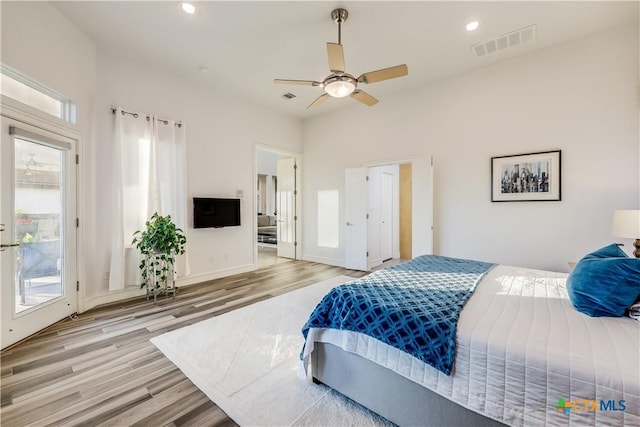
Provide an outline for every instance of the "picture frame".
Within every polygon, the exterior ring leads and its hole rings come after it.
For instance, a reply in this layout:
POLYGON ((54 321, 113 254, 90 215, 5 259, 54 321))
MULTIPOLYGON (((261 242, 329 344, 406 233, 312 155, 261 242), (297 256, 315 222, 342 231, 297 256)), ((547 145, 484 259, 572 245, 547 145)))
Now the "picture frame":
POLYGON ((561 150, 550 151, 501 156, 491 157, 491 202, 528 201, 561 201, 561 150))

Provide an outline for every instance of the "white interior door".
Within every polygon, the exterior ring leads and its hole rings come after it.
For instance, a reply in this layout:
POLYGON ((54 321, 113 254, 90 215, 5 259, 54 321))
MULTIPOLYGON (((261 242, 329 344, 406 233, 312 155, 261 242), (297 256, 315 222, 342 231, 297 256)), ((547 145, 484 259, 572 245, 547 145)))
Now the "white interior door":
POLYGON ((278 177, 276 194, 277 210, 277 256, 296 259, 296 248, 297 244, 296 239, 296 183, 297 185, 296 174, 297 170, 295 158, 287 158, 277 160, 277 177, 278 177))
POLYGON ((427 254, 433 254, 433 234, 434 192, 433 190, 434 162, 432 157, 426 157, 412 162, 412 257, 427 254))
POLYGON ((382 264, 381 247, 381 225, 380 202, 381 191, 380 190, 382 171, 382 167, 372 167, 367 170, 368 180, 368 184, 367 239, 367 259, 368 271, 382 264))
POLYGON ((382 262, 393 258, 393 240, 394 236, 393 231, 394 220, 393 216, 394 206, 394 175, 383 170, 381 177, 380 212, 381 229, 380 230, 380 247, 382 262))
POLYGON ((1 346, 4 348, 77 311, 76 272, 75 263, 76 231, 75 140, 15 120, 1 117, 0 180, 2 190, 0 201, 1 245, 0 249, 1 317, 1 346))
POLYGON ((368 194, 367 168, 348 168, 345 173, 345 267, 349 269, 367 271, 367 231, 368 227, 367 222, 368 194))

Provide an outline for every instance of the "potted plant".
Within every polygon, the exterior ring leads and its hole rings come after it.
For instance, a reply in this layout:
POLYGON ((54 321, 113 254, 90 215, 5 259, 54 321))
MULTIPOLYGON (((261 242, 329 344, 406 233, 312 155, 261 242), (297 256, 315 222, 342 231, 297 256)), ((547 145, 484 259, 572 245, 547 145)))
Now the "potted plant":
POLYGON ((139 266, 143 279, 142 288, 148 285, 148 292, 153 285, 153 293, 161 288, 166 289, 166 284, 169 272, 173 273, 175 255, 185 254, 186 238, 182 229, 177 228, 170 215, 164 216, 160 215, 156 212, 152 216, 145 224, 145 230, 139 230, 133 233, 133 239, 132 243, 142 253, 143 258, 139 266), (155 283, 148 283, 150 273, 155 279, 155 283), (152 266, 147 264, 152 262, 152 266))

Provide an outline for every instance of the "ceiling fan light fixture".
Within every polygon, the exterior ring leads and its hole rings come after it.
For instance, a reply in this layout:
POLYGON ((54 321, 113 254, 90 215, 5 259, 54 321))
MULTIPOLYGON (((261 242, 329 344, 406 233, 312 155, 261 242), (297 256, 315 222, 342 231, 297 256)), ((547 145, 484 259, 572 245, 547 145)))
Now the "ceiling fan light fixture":
POLYGON ((331 96, 337 98, 342 98, 348 96, 355 91, 357 83, 356 79, 352 77, 345 75, 340 76, 334 76, 330 77, 323 82, 323 88, 326 93, 331 96))

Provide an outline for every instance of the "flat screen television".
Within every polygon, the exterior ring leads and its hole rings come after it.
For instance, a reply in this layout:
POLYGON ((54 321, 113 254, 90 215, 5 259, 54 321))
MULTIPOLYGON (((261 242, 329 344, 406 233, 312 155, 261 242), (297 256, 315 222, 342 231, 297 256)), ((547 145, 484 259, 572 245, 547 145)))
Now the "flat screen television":
POLYGON ((194 228, 217 228, 241 225, 240 204, 240 199, 235 198, 205 198, 193 197, 193 208, 194 228))

